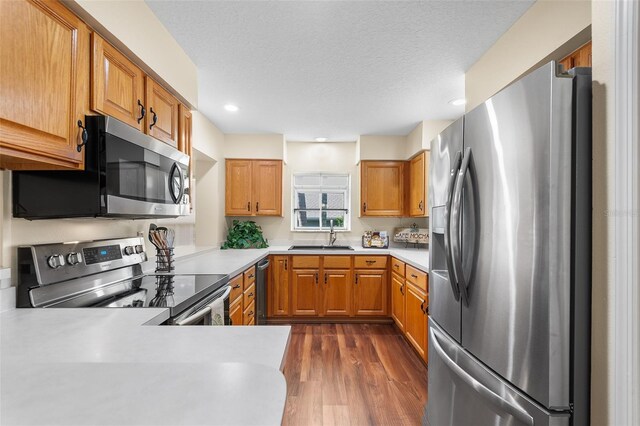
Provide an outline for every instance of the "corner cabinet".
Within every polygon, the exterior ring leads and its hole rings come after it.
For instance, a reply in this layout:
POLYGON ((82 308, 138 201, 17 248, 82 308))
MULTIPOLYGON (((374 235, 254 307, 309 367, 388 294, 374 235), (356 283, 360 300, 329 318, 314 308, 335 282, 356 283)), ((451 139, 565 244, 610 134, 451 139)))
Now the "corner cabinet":
POLYGON ((361 208, 360 212, 361 216, 376 217, 400 217, 405 215, 405 173, 406 166, 404 161, 361 161, 361 208))
POLYGON ((84 149, 80 153, 77 148, 83 133, 78 123, 82 126, 89 106, 90 62, 90 34, 87 26, 61 3, 56 1, 15 0, 11 1, 0 1, 0 82, 0 168, 18 170, 49 170, 53 169, 80 170, 84 168, 84 149))
POLYGON ((281 160, 227 159, 225 175, 225 216, 282 216, 282 171, 283 165, 281 160))
POLYGON ((92 33, 91 37, 92 43, 91 55, 92 67, 91 102, 91 109, 99 113, 113 117, 143 132, 146 108, 144 107, 145 97, 144 75, 141 69, 96 33, 92 33))
POLYGON ((428 216, 427 200, 428 178, 429 174, 428 171, 430 155, 428 151, 424 151, 414 157, 409 162, 409 190, 408 213, 410 217, 424 217, 428 216))

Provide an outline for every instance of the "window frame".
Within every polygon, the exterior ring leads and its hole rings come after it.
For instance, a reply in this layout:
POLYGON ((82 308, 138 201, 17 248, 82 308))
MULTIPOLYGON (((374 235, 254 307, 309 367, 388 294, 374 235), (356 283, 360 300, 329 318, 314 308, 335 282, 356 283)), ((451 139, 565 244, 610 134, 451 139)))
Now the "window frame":
POLYGON ((290 210, 291 214, 291 232, 300 232, 323 233, 329 232, 330 228, 322 226, 322 213, 328 211, 335 211, 343 209, 323 209, 321 202, 318 210, 320 213, 319 227, 315 228, 301 228, 297 227, 297 212, 300 210, 308 210, 296 208, 296 198, 299 191, 306 190, 317 192, 321 198, 322 193, 335 192, 340 192, 344 193, 345 205, 345 224, 344 228, 334 228, 335 232, 351 232, 351 184, 352 182, 350 173, 318 172, 294 172, 291 176, 291 206, 290 210), (319 176, 321 181, 324 176, 339 176, 348 178, 346 186, 332 186, 314 185, 296 185, 296 178, 301 176, 319 176))

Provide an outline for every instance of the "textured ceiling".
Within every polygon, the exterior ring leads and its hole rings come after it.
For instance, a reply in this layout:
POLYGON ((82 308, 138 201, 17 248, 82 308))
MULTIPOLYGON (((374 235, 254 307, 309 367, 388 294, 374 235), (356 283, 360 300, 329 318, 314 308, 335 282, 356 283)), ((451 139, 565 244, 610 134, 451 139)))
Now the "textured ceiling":
POLYGON ((457 118, 465 108, 449 105, 449 100, 464 97, 464 72, 533 4, 532 0, 490 1, 211 1, 165 1, 147 0, 147 3, 195 63, 199 71, 199 109, 225 133, 282 133, 290 140, 311 140, 316 137, 327 137, 331 140, 355 140, 359 134, 407 134, 421 120, 457 118), (225 111, 223 107, 228 103, 236 104, 240 109, 236 114, 225 111))

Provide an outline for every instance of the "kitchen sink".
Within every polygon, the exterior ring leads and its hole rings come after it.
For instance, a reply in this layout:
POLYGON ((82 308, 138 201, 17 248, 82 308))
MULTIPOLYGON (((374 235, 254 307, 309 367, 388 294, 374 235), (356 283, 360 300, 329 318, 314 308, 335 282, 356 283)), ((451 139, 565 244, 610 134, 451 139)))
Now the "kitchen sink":
POLYGON ((355 250, 350 246, 345 246, 335 245, 331 246, 325 245, 294 245, 289 248, 289 250, 355 250))

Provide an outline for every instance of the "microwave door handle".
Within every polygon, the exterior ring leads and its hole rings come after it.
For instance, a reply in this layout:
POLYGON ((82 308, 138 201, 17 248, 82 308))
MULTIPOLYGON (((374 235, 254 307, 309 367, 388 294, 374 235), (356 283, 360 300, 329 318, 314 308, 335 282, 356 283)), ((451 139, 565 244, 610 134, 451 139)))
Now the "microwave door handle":
POLYGON ((182 326, 185 325, 190 325, 196 322, 211 312, 211 307, 207 306, 206 307, 192 315, 176 323, 176 325, 182 326))
POLYGON ((450 230, 451 214, 454 186, 456 182, 456 177, 461 164, 461 151, 457 151, 450 173, 449 181, 447 187, 447 198, 444 213, 445 226, 444 233, 444 242, 445 256, 447 265, 449 282, 450 282, 453 294, 456 301, 460 300, 460 292, 455 275, 451 249, 450 230))

